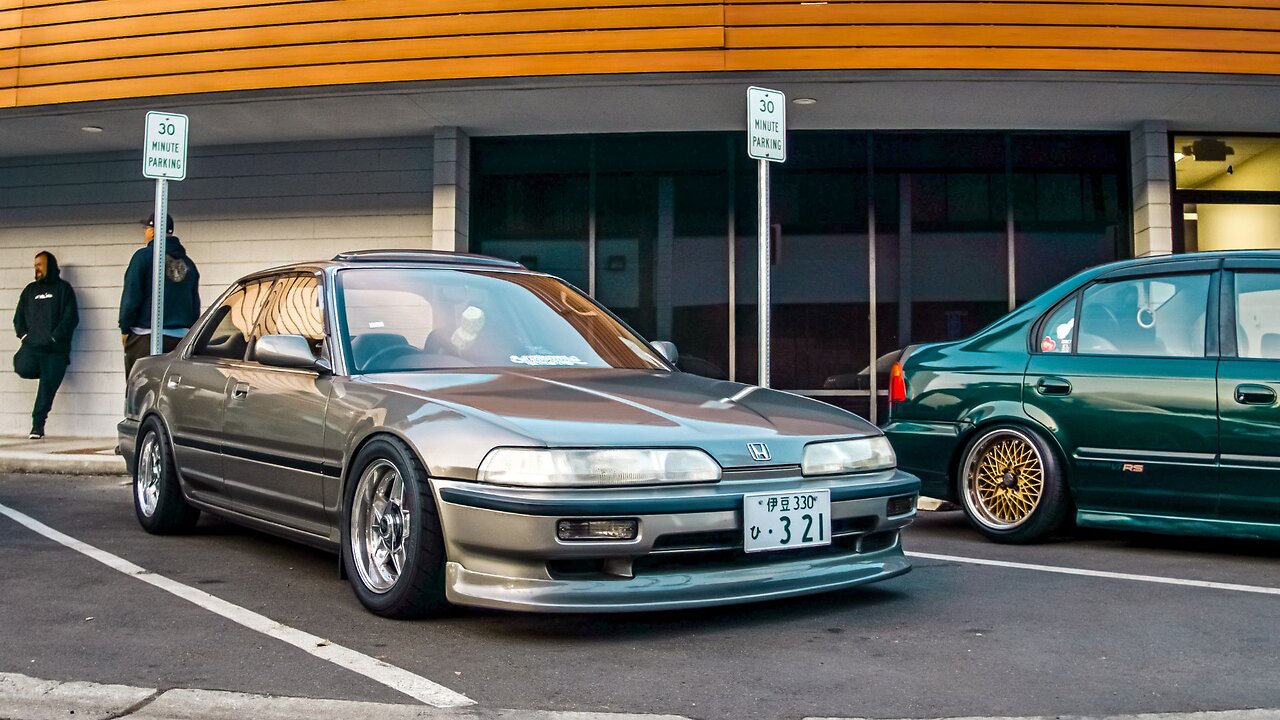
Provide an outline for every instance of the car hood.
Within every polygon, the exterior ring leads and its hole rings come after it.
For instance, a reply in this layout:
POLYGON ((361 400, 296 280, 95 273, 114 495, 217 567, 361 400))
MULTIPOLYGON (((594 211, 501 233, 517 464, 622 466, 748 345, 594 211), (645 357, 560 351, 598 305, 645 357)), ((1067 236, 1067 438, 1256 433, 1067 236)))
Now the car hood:
POLYGON ((362 381, 449 407, 461 413, 480 416, 528 439, 527 444, 560 447, 697 447, 708 451, 723 467, 758 467, 764 465, 799 465, 804 446, 812 441, 877 435, 881 432, 865 420, 833 406, 793 394, 675 372, 631 370, 546 368, 463 373, 449 372, 386 373, 362 376, 362 381), (746 444, 765 443, 771 458, 766 461, 754 459, 746 444))

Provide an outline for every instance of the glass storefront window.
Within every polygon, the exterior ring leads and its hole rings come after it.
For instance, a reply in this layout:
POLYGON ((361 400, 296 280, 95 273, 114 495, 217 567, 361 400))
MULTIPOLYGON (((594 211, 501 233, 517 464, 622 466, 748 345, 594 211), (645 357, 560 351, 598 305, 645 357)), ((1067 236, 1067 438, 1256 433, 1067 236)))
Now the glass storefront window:
POLYGON ((589 283, 589 138, 547 138, 534 141, 503 139, 477 143, 473 156, 476 174, 484 180, 474 185, 472 201, 472 231, 477 239, 475 252, 516 260, 531 268, 554 274, 586 291, 589 283))
MULTIPOLYGON (((790 133, 788 162, 772 165, 772 384, 864 413, 884 404, 869 397, 873 371, 880 396, 895 352, 909 344, 964 338, 1048 286, 1088 266, 1112 260, 1122 253, 1128 237, 1128 138, 1125 134, 799 132, 790 133)), ((757 165, 746 157, 740 132, 473 140, 472 247, 565 277, 597 298, 647 338, 675 341, 684 371, 752 383, 757 379, 757 165)))
POLYGON ((1173 156, 1176 173, 1176 187, 1181 190, 1257 191, 1280 191, 1280 137, 1208 135, 1175 135, 1173 142, 1173 156))
POLYGON ((1280 204, 1187 203, 1183 207, 1182 213, 1184 250, 1188 252, 1248 249, 1280 249, 1280 204))
POLYGON ((1280 249, 1280 137, 1208 135, 1176 135, 1173 139, 1173 155, 1177 189, 1173 197, 1178 245, 1186 252, 1244 249, 1280 249))
POLYGON ((1124 168, 1128 151, 1125 140, 1111 135, 1076 136, 1014 135, 1011 140, 1011 168, 1015 229, 1016 302, 1026 302, 1074 272, 1115 259, 1127 241, 1128 224, 1124 168))

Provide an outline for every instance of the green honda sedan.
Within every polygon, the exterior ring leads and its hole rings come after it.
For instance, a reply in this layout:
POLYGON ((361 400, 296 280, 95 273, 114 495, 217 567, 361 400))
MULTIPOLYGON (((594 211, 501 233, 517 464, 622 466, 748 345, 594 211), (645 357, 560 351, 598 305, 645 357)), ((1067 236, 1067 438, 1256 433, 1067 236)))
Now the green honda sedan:
POLYGON ((890 420, 884 429, 895 448, 901 468, 922 478, 922 494, 958 502, 975 528, 996 542, 1023 543, 1039 541, 1073 520, 1077 525, 1143 531, 1280 540, 1280 252, 1240 251, 1147 258, 1102 266, 1077 274, 968 339, 908 348, 890 375, 890 420))

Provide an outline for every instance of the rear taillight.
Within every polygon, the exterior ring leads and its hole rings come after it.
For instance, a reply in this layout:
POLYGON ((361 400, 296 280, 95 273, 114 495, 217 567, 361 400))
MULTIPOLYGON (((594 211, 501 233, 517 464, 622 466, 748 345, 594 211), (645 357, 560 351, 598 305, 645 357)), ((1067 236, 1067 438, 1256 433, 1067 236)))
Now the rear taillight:
POLYGON ((890 404, 905 402, 907 399, 907 391, 904 372, 900 362, 895 362, 892 366, 889 379, 888 398, 890 404))

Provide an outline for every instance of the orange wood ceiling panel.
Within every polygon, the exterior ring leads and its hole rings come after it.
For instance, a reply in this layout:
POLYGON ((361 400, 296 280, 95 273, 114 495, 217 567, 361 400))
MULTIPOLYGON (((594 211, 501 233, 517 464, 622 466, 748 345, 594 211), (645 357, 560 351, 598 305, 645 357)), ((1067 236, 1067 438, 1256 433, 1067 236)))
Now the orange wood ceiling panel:
POLYGON ((0 103, 25 105, 199 92, 438 79, 611 73, 853 69, 867 68, 1093 70, 1280 74, 1280 0, 1053 0, 845 1, 805 4, 772 0, 421 0, 80 0, 0 0, 0 103))
MULTIPOLYGON (((1179 28, 1254 29, 1280 30, 1280 11, 1264 9, 1217 8, 1187 6, 1154 8, 1147 6, 1104 3, 950 2, 832 2, 824 5, 780 4, 726 5, 726 26, 841 25, 915 24, 928 25, 1025 25, 1102 27, 1116 26, 1179 28)), ((1170 47, 1177 47, 1177 33, 1169 33, 1170 47)))
MULTIPOLYGON (((568 10, 559 10, 535 13, 497 13, 349 21, 338 23, 313 23, 285 26, 266 26, 163 35, 143 40, 135 37, 23 47, 23 66, 206 51, 275 46, 454 36, 549 32, 571 30, 607 30, 633 28, 668 28, 713 27, 718 31, 723 27, 722 7, 715 5, 694 5, 684 7, 568 10)), ((502 38, 493 38, 496 46, 502 38)))
POLYGON ((180 55, 165 58, 163 71, 156 71, 157 58, 148 57, 21 68, 23 86, 71 83, 119 78, 194 74, 269 68, 293 69, 301 66, 383 62, 430 58, 457 58, 493 55, 513 56, 559 53, 599 53, 645 50, 719 49, 723 43, 723 32, 718 28, 671 29, 660 33, 648 30, 597 31, 588 33, 546 33, 402 40, 365 43, 341 43, 263 48, 180 55))
POLYGON ((1005 26, 907 26, 806 26, 729 28, 726 34, 726 45, 729 49, 750 48, 901 47, 1018 47, 1164 50, 1173 53, 1191 50, 1246 52, 1279 53, 1280 33, 1263 31, 1183 29, 1178 32, 1178 51, 1169 51, 1169 32, 1160 28, 1005 26))
POLYGON ((662 72, 714 71, 724 70, 724 54, 722 50, 673 52, 632 52, 527 56, 507 56, 400 61, 373 64, 321 65, 302 67, 283 73, 277 69, 236 71, 224 73, 123 79, 65 85, 22 87, 18 88, 18 103, 24 106, 113 98, 303 86, 459 78, 489 78, 531 75, 560 75, 662 72))

